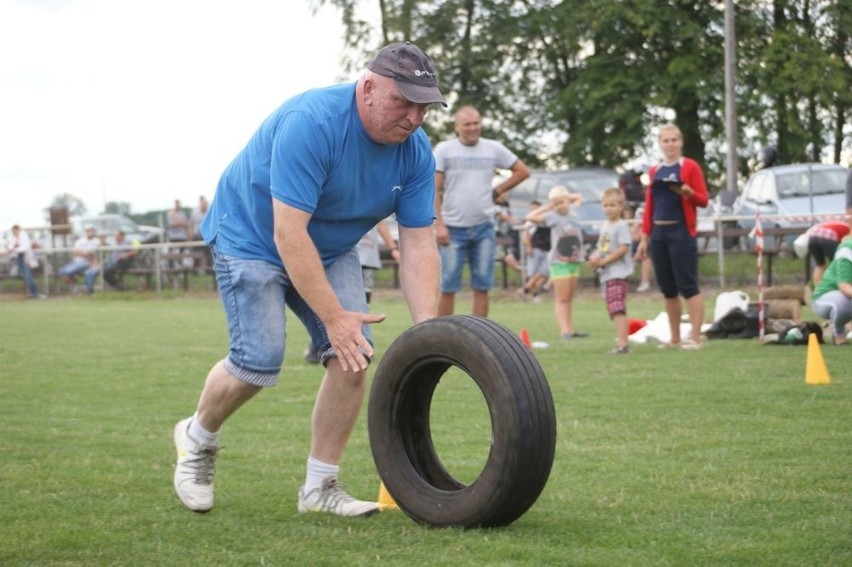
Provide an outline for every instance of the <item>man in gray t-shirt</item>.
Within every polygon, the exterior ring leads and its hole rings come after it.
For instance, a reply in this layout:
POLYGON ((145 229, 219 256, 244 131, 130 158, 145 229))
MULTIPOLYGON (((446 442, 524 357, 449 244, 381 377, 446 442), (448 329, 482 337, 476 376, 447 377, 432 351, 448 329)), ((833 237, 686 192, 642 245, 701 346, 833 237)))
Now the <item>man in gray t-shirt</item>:
POLYGON ((481 138, 481 125, 479 112, 472 106, 463 106, 455 114, 455 128, 457 138, 439 143, 434 150, 436 165, 435 233, 442 259, 441 293, 438 310, 438 316, 453 314, 455 294, 461 289, 461 277, 464 266, 469 263, 473 296, 472 315, 488 317, 488 292, 493 287, 496 239, 494 222, 496 210, 495 203, 506 200, 505 194, 530 175, 529 169, 517 156, 498 141, 481 138), (511 169, 511 176, 496 187, 491 186, 497 169, 511 169))

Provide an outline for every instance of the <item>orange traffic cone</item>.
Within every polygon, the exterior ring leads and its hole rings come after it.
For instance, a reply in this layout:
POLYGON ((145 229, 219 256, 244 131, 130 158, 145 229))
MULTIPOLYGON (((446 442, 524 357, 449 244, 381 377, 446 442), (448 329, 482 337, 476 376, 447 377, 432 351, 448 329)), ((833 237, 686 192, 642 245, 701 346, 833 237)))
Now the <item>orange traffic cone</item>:
POLYGON ((392 509, 396 509, 399 507, 388 492, 383 482, 380 483, 378 498, 377 502, 381 511, 392 509))
POLYGON ((532 350, 532 345, 530 339, 529 334, 526 328, 522 328, 520 332, 520 338, 525 347, 532 350))
POLYGON ((817 337, 814 333, 810 333, 808 337, 808 345, 805 380, 807 384, 816 385, 830 384, 830 378, 817 337))

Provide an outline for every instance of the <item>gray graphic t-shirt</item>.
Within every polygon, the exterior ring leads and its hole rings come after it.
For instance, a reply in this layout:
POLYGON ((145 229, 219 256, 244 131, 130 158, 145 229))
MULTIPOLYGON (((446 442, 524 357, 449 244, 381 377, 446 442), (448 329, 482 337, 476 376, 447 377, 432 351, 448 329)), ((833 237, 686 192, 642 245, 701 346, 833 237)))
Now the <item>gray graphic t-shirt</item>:
POLYGON ((551 247, 549 258, 549 263, 566 262, 583 262, 583 240, 582 227, 577 218, 569 214, 564 215, 554 211, 548 211, 543 218, 544 224, 551 228, 551 247))
POLYGON ((620 259, 600 268, 599 278, 602 283, 612 279, 626 279, 634 272, 634 264, 630 249, 632 242, 629 227, 626 222, 620 220, 614 223, 607 222, 602 226, 595 252, 603 257, 607 256, 620 246, 626 245, 628 250, 620 259))

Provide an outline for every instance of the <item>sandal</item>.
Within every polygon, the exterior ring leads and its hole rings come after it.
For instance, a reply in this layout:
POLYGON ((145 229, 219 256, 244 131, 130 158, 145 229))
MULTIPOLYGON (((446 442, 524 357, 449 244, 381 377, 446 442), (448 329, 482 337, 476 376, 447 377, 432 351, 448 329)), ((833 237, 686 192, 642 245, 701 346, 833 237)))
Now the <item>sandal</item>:
POLYGON ((679 343, 663 342, 659 344, 657 348, 660 350, 676 349, 680 347, 682 343, 678 342, 679 343))
POLYGON ((680 343, 680 349, 685 350, 701 350, 704 344, 702 341, 696 342, 690 339, 686 339, 680 343))

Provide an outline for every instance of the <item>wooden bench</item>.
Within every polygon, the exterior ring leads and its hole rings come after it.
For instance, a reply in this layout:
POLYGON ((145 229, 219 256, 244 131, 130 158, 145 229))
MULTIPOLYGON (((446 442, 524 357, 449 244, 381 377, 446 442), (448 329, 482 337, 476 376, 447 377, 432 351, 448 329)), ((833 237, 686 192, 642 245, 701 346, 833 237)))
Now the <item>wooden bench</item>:
POLYGON ((209 274, 208 256, 205 250, 199 248, 190 250, 175 252, 161 252, 154 250, 148 253, 139 261, 126 268, 118 269, 114 271, 120 282, 128 275, 144 278, 146 289, 154 287, 159 291, 162 287, 164 279, 174 277, 176 282, 180 282, 183 290, 188 292, 189 286, 189 275, 198 273, 209 274))

